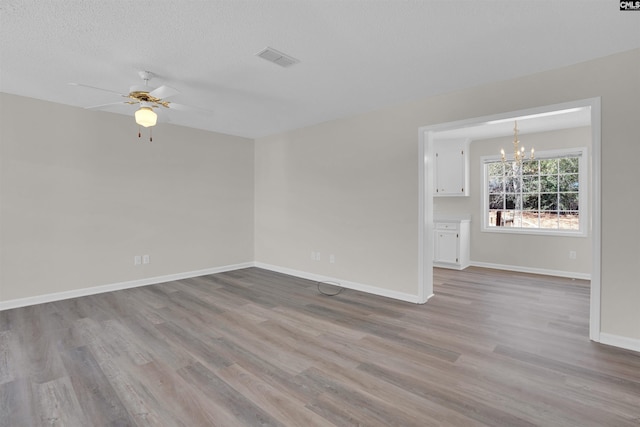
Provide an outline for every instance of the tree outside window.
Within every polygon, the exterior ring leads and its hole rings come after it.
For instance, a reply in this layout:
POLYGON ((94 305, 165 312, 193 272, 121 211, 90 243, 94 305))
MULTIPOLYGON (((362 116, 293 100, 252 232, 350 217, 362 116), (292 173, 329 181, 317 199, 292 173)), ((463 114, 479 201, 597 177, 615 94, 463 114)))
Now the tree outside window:
POLYGON ((581 160, 584 149, 579 152, 553 153, 551 157, 538 152, 538 159, 525 161, 521 163, 491 159, 484 159, 485 177, 485 205, 488 209, 484 229, 499 229, 506 232, 506 227, 516 230, 537 231, 583 232, 581 217, 586 214, 580 209, 583 196, 581 192, 581 174, 585 173, 581 160))

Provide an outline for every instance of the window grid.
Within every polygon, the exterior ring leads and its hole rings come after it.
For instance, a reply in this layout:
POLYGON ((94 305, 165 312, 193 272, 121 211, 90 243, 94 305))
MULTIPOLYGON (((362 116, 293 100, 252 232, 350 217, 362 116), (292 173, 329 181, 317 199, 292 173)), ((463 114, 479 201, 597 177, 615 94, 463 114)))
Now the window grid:
POLYGON ((567 155, 562 157, 537 159, 519 164, 513 162, 491 161, 485 164, 488 172, 487 177, 489 205, 488 226, 494 228, 505 226, 517 229, 530 229, 568 231, 580 231, 580 212, 579 208, 580 192, 580 155, 567 155))

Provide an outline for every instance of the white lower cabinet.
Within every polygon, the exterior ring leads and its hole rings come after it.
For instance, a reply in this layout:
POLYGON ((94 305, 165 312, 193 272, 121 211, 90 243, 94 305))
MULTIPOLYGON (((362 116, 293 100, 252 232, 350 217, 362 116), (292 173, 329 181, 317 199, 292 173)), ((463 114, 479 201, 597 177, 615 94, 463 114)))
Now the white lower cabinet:
POLYGON ((461 270, 469 266, 470 241, 470 220, 450 219, 438 219, 434 224, 434 266, 461 270))

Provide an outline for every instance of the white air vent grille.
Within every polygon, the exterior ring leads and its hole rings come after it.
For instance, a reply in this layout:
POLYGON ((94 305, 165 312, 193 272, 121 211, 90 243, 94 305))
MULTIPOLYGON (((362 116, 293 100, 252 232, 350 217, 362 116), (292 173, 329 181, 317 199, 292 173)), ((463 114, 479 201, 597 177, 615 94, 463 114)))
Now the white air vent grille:
POLYGON ((288 67, 300 62, 300 61, 290 56, 276 50, 270 47, 267 47, 255 55, 258 56, 266 60, 274 63, 280 66, 284 67, 288 67))

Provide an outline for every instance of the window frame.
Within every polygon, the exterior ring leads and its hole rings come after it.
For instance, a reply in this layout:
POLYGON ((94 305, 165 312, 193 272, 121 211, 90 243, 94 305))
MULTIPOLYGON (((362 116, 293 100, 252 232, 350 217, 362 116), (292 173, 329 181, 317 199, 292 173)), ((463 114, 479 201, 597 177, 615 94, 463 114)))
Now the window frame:
MULTIPOLYGON (((589 172, 588 167, 588 152, 586 147, 579 147, 577 148, 571 148, 551 150, 546 150, 535 153, 535 160, 544 160, 578 156, 578 165, 579 169, 578 174, 579 186, 578 197, 579 205, 578 209, 579 221, 579 230, 526 228, 520 227, 499 227, 489 225, 490 216, 489 207, 489 185, 488 164, 502 161, 500 155, 481 156, 480 161, 482 180, 482 220, 481 231, 492 233, 521 234, 555 236, 588 237, 588 176, 589 172)), ((507 162, 513 161, 513 155, 506 157, 507 162)))

